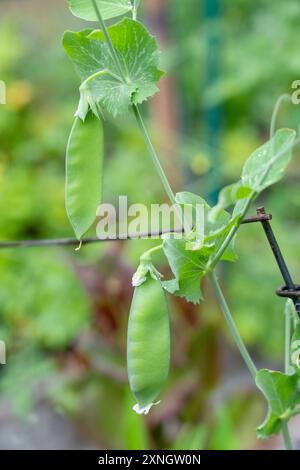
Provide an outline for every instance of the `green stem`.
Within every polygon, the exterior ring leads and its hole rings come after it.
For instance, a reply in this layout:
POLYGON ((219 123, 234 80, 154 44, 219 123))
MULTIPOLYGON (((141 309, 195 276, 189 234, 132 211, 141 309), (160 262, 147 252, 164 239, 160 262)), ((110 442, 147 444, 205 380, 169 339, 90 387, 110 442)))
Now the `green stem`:
POLYGON ((292 410, 287 411, 284 415, 282 415, 281 419, 285 420, 286 421, 290 420, 291 418, 300 414, 300 408, 298 408, 300 407, 296 408, 292 410))
POLYGON ((144 253, 141 257, 141 261, 147 261, 151 260, 152 254, 161 250, 162 250, 164 245, 162 244, 161 244, 157 246, 152 248, 144 253))
POLYGON ((276 131, 276 123, 278 114, 281 106, 284 101, 291 101, 291 96, 288 94, 282 94, 277 100, 275 104, 274 109, 272 115, 270 129, 270 138, 271 140, 274 136, 276 131))
POLYGON ((134 21, 135 20, 136 22, 137 18, 138 4, 140 2, 137 0, 133 0, 133 11, 132 16, 134 21))
POLYGON ((247 213, 250 207, 256 196, 256 193, 253 192, 250 197, 246 200, 245 206, 239 218, 239 221, 233 226, 228 235, 217 252, 211 263, 209 264, 208 269, 213 270, 214 270, 220 259, 224 253, 237 232, 240 226, 243 219, 247 213))
POLYGON ((291 325, 292 319, 291 317, 289 305, 287 304, 285 312, 285 374, 289 374, 290 362, 291 341, 291 325))
MULTIPOLYGON (((291 317, 289 305, 287 304, 285 312, 285 374, 289 374, 290 362, 290 358, 291 338, 291 325, 292 319, 291 317)), ((286 449, 291 451, 293 448, 291 437, 289 432, 288 421, 290 418, 282 423, 282 433, 286 449)))
MULTIPOLYGON (((175 197, 168 180, 161 165, 157 155, 153 146, 146 128, 141 115, 137 106, 133 104, 133 110, 139 127, 143 136, 146 145, 156 170, 161 180, 167 194, 172 204, 177 208, 175 197)), ((118 57, 110 37, 104 21, 95 0, 91 0, 100 24, 104 34, 113 59, 118 70, 123 80, 126 82, 126 77, 125 77, 118 57)), ((137 3, 138 2, 134 2, 134 8, 136 11, 137 3)), ((180 221, 181 219, 181 213, 180 215, 180 221)))
POLYGON ((166 192, 172 204, 177 207, 175 196, 170 185, 165 173, 162 167, 156 152, 150 138, 147 130, 144 123, 141 115, 137 106, 133 104, 133 111, 144 140, 146 146, 155 168, 160 178, 166 192))
MULTIPOLYGON (((209 275, 211 282, 219 302, 232 335, 239 350, 254 380, 256 379, 257 370, 239 333, 219 283, 214 270, 209 275)), ((282 433, 286 449, 289 450, 293 450, 293 446, 288 426, 288 421, 291 417, 300 413, 300 409, 291 411, 286 419, 282 424, 282 433)), ((290 361, 289 357, 291 348, 287 349, 287 343, 290 347, 290 326, 291 320, 290 315, 286 314, 286 318, 289 318, 289 325, 286 330, 285 369, 286 373, 288 372, 290 361)))
POLYGON ((127 81, 120 63, 120 61, 115 49, 112 43, 109 33, 97 4, 95 0, 91 0, 97 17, 104 35, 113 60, 119 72, 122 79, 126 84, 126 80, 127 81))
POLYGON ((284 443, 286 448, 286 450, 293 450, 293 446, 291 438, 288 427, 288 423, 287 422, 283 422, 282 425, 282 434, 284 439, 284 443))
POLYGON ((227 323, 231 333, 240 352, 254 380, 255 380, 257 372, 256 366, 252 360, 246 347, 240 335, 229 308, 219 283, 216 275, 213 270, 209 275, 211 282, 227 323))

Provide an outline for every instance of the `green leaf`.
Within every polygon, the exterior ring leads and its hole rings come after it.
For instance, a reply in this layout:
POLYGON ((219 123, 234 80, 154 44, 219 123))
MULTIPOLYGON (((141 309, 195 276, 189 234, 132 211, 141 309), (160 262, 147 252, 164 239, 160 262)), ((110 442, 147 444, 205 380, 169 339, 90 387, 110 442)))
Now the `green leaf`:
MULTIPOLYGON (((179 193, 176 197, 177 202, 181 204, 190 204, 194 206, 198 203, 204 205, 204 231, 205 235, 202 244, 197 243, 197 234, 194 230, 196 241, 192 239, 193 231, 185 237, 189 244, 185 246, 185 256, 189 256, 188 249, 194 250, 199 255, 202 249, 206 250, 209 246, 210 253, 205 266, 201 266, 198 281, 206 274, 206 269, 209 262, 215 262, 219 251, 232 229, 237 225, 247 206, 249 198, 254 196, 270 185, 280 180, 291 158, 291 148, 296 134, 294 130, 282 129, 277 132, 272 140, 253 153, 244 166, 241 182, 225 187, 220 193, 218 205, 211 209, 207 203, 197 196, 190 193, 179 193), (231 217, 225 209, 236 203, 231 217)), ((191 283, 190 292, 184 282, 187 273, 181 274, 182 263, 180 257, 171 257, 166 251, 175 278, 166 285, 167 289, 176 295, 181 295, 194 302, 198 302, 201 298, 196 288, 197 278, 191 283)), ((234 248, 235 237, 221 256, 221 260, 235 261, 237 257, 234 248)), ((180 246, 182 254, 184 246, 180 246)))
POLYGON ((289 129, 281 129, 276 132, 275 136, 252 154, 245 164, 242 173, 242 184, 251 188, 258 193, 262 192, 263 190, 279 181, 283 177, 284 172, 290 161, 292 155, 291 148, 296 136, 296 131, 289 129))
POLYGON ((213 247, 203 246, 199 251, 190 251, 186 250, 186 238, 178 239, 171 237, 165 238, 163 249, 175 278, 169 281, 164 281, 163 284, 164 288, 176 296, 185 297, 187 301, 198 304, 203 297, 200 287, 200 283, 206 272, 206 267, 210 257, 213 247))
MULTIPOLYGON (((96 2, 103 18, 105 20, 123 15, 133 10, 132 4, 130 0, 97 0, 96 2)), ((85 20, 90 21, 97 21, 98 19, 93 6, 91 0, 68 0, 69 6, 72 13, 76 16, 85 20)))
MULTIPOLYGON (((217 253, 225 241, 231 230, 237 223, 237 219, 233 217, 233 219, 229 221, 227 225, 223 227, 211 237, 207 238, 206 241, 208 243, 210 239, 214 244, 214 249, 216 253, 217 253)), ((235 235, 220 258, 221 261, 226 261, 233 262, 237 260, 238 258, 235 248, 236 235, 235 235)))
POLYGON ((197 204, 205 206, 206 208, 210 208, 207 202, 200 196, 196 194, 186 191, 184 192, 180 192, 176 193, 176 202, 179 204, 189 204, 195 206, 197 204))
POLYGON ((241 218, 243 215, 246 207, 248 203, 248 200, 246 199, 241 199, 237 201, 235 205, 232 213, 232 217, 237 220, 241 218))
MULTIPOLYGON (((189 192, 182 192, 176 194, 176 202, 181 205, 191 205, 195 209, 202 206, 204 209, 204 233, 207 240, 213 240, 220 235, 227 228, 231 218, 229 213, 223 210, 218 213, 217 217, 212 217, 212 209, 204 199, 197 195, 189 192)), ((193 213, 193 223, 195 223, 196 217, 196 209, 193 213)))
MULTIPOLYGON (((199 249, 203 245, 214 247, 215 252, 219 249, 232 228, 236 224, 237 218, 235 217, 231 218, 230 214, 221 208, 216 212, 214 212, 214 208, 211 208, 204 199, 197 195, 188 192, 176 193, 176 203, 183 205, 192 205, 195 209, 196 205, 204 207, 204 239, 201 246, 197 246, 197 233, 195 233, 195 242, 192 237, 193 233, 189 234, 188 239, 188 244, 191 248, 189 249, 199 249)), ((235 261, 237 257, 234 247, 235 238, 224 253, 221 259, 225 261, 235 261)), ((194 211, 193 216, 193 223, 195 223, 196 217, 194 211)))
POLYGON ((233 184, 225 187, 220 191, 217 205, 212 209, 211 214, 211 219, 216 219, 223 210, 228 208, 232 206, 238 202, 247 198, 253 193, 252 189, 247 186, 243 185, 241 181, 233 184))
POLYGON ((296 405, 300 403, 300 395, 298 387, 299 378, 297 374, 288 375, 275 371, 270 371, 266 369, 258 371, 256 378, 256 383, 258 387, 262 392, 267 400, 268 404, 268 413, 264 422, 257 428, 258 437, 265 438, 273 434, 278 434, 281 430, 282 424, 289 412, 294 409, 296 405))
POLYGON ((130 105, 141 103, 158 91, 156 84, 164 73, 158 69, 159 53, 156 41, 141 23, 128 19, 124 19, 108 29, 110 37, 119 59, 124 78, 120 76, 120 71, 113 60, 102 31, 85 30, 80 32, 65 32, 63 39, 63 45, 67 53, 74 63, 83 82, 80 89, 81 93, 81 100, 88 101, 90 106, 94 102, 94 108, 100 106, 115 116, 127 112, 130 105))
POLYGON ((175 200, 182 210, 183 221, 183 227, 188 234, 186 238, 186 249, 195 250, 199 249, 203 245, 205 224, 205 220, 210 209, 210 208, 205 200, 199 196, 189 192, 181 192, 176 194, 175 200))
POLYGON ((66 205, 68 216, 78 239, 81 240, 83 236, 95 221, 97 209, 101 202, 102 184, 103 139, 103 132, 102 123, 90 112, 83 123, 79 118, 75 119, 71 132, 67 148, 66 163, 66 205))
MULTIPOLYGON (((230 214, 223 210, 220 211, 217 217, 211 220, 211 208, 204 199, 192 193, 186 192, 176 194, 176 202, 181 205, 191 205, 194 210, 192 217, 194 224, 196 219, 195 214, 197 205, 204 207, 204 237, 200 238, 195 229, 184 235, 168 236, 164 237, 164 244, 163 249, 175 278, 167 281, 163 282, 164 287, 172 294, 186 298, 186 300, 195 303, 199 303, 203 298, 200 287, 200 283, 202 279, 206 274, 208 264, 219 249, 227 236, 232 227, 236 223, 236 219, 231 219, 230 214)), ((235 261, 237 257, 234 250, 234 240, 220 259, 228 261, 235 261)))

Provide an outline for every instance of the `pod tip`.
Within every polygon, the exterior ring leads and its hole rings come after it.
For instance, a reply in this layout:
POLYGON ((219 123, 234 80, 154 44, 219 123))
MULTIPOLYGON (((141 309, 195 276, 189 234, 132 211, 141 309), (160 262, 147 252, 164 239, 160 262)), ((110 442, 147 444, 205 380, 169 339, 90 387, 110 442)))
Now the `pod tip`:
POLYGON ((162 401, 157 401, 159 402, 151 403, 144 407, 140 407, 139 403, 133 406, 133 409, 137 414, 142 415, 147 415, 153 406, 157 405, 162 401))

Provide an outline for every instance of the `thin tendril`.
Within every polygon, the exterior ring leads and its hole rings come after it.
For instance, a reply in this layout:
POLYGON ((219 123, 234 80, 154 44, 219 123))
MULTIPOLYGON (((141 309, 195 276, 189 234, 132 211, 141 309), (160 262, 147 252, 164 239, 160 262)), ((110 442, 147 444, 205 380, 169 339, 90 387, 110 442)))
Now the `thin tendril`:
POLYGON ((291 102, 291 96, 288 94, 282 94, 277 100, 274 107, 271 120, 270 131, 270 138, 271 140, 274 136, 276 131, 276 123, 279 111, 280 111, 281 105, 285 102, 291 102))

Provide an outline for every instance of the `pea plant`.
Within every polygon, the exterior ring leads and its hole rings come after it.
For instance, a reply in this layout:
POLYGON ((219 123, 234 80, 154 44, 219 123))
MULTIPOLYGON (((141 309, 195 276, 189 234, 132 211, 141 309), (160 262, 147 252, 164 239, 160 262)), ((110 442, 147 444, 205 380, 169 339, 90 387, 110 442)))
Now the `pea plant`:
POLYGON ((140 414, 147 414, 157 401, 168 376, 170 357, 170 328, 166 293, 185 298, 187 302, 198 304, 204 300, 200 285, 206 276, 210 279, 211 284, 233 338, 258 388, 268 401, 268 411, 265 420, 257 429, 258 437, 265 438, 282 432, 287 449, 293 449, 288 427, 289 420, 300 412, 299 366, 300 344, 300 323, 292 302, 288 301, 286 309, 286 333, 285 372, 257 369, 239 333, 215 272, 220 261, 237 261, 234 243, 238 230, 252 204, 263 191, 281 179, 291 159, 292 149, 299 141, 296 131, 291 129, 275 129, 275 119, 272 123, 270 139, 253 153, 245 163, 240 180, 220 191, 218 202, 213 208, 199 195, 186 192, 174 194, 161 165, 140 112, 139 105, 158 92, 157 83, 164 74, 159 68, 159 50, 156 40, 138 19, 139 0, 69 0, 70 10, 76 16, 89 22, 98 21, 99 29, 86 28, 78 32, 65 31, 63 38, 63 47, 74 64, 81 79, 79 102, 67 147, 66 164, 66 205, 68 216, 79 242, 95 220, 97 208, 101 202, 103 150, 104 145, 103 116, 108 113, 114 117, 131 112, 135 119, 155 168, 171 204, 178 207, 187 204, 195 208, 198 203, 204 206, 205 232, 200 244, 196 226, 184 231, 180 238, 171 233, 161 237, 161 243, 141 256, 139 265, 132 282, 135 290, 129 317, 127 358, 129 383, 137 403, 133 409, 140 414), (161 251, 167 260, 174 278, 165 281, 152 262, 153 252, 161 251), (126 16, 108 28, 104 21, 126 16))

